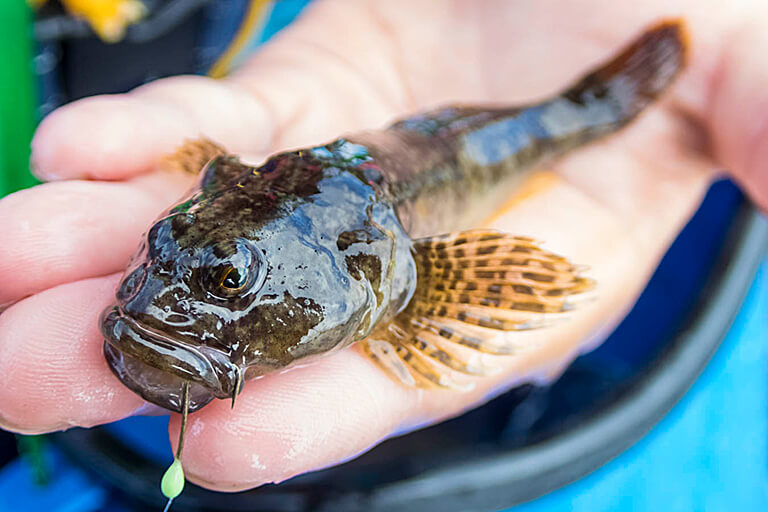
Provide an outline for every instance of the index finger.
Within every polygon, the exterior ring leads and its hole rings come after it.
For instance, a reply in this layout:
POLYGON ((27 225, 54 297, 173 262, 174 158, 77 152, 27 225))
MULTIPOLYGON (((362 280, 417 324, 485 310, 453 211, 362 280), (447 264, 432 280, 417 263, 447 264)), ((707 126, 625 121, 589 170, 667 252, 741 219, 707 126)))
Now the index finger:
POLYGON ((111 180, 128 178, 147 169, 162 157, 172 152, 183 140, 206 137, 225 145, 230 151, 247 153, 260 152, 271 138, 272 123, 267 110, 253 95, 225 81, 190 76, 165 79, 137 89, 127 94, 98 96, 78 101, 56 110, 43 120, 32 141, 32 165, 34 174, 45 180, 86 178, 111 180))

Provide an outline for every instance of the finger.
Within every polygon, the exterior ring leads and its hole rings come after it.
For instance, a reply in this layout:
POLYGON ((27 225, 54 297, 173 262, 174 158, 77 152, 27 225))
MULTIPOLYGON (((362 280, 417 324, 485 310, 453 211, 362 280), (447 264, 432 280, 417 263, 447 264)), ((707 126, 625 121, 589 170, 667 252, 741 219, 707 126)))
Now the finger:
POLYGON ((729 37, 723 38, 727 42, 711 80, 711 101, 705 112, 713 138, 716 154, 723 166, 732 171, 750 195, 764 210, 768 211, 768 66, 765 61, 764 49, 768 47, 768 15, 763 8, 753 13, 751 22, 735 29, 729 37))
POLYGON ((32 165, 36 175, 45 180, 88 178, 109 179, 124 179, 146 170, 161 157, 170 153, 186 139, 207 137, 222 144, 233 152, 263 151, 265 144, 270 140, 273 126, 266 108, 250 94, 230 83, 201 77, 184 76, 157 81, 124 95, 99 96, 85 99, 60 108, 45 118, 36 132, 32 145, 32 165))
MULTIPOLYGON (((611 208, 558 178, 493 221, 492 226, 512 233, 531 234, 548 242, 546 246, 592 268, 590 274, 599 284, 597 300, 560 325, 543 330, 520 333, 518 341, 528 348, 516 356, 504 357, 502 374, 477 380, 477 388, 469 393, 409 389, 400 386, 355 350, 346 350, 307 366, 247 383, 233 410, 228 403, 216 401, 190 417, 183 461, 190 480, 214 489, 232 491, 284 480, 297 474, 348 460, 391 435, 455 415, 514 385, 532 381, 547 382, 556 376, 576 355, 592 347, 603 333, 619 320, 643 286, 670 240, 697 204, 708 180, 705 173, 695 168, 697 179, 681 180, 675 203, 661 198, 643 217, 616 215, 611 208), (647 236, 652 223, 655 230, 652 240, 639 240, 647 236)), ((175 414, 168 429, 173 443, 178 437, 179 419, 175 414)), ((617 159, 605 163, 610 168, 623 167, 628 161, 617 159)))
POLYGON ((308 9, 301 19, 258 52, 245 67, 225 80, 186 76, 159 80, 125 94, 87 98, 58 109, 43 120, 33 140, 32 157, 34 172, 45 180, 85 178, 123 179, 145 170, 160 157, 172 151, 186 138, 208 137, 236 153, 260 153, 292 146, 317 143, 348 130, 376 127, 406 109, 407 95, 403 92, 399 72, 393 64, 395 58, 391 37, 375 20, 364 4, 325 1, 308 9), (352 46, 356 55, 350 59, 343 54, 352 46))
POLYGON ((16 193, 0 200, 0 237, 3 241, 3 249, 0 253, 0 304, 7 304, 50 287, 68 282, 117 272, 126 266, 129 257, 136 249, 140 235, 161 210, 180 196, 189 184, 191 177, 178 172, 158 173, 144 175, 126 183, 102 183, 81 181, 62 183, 50 183, 16 193))
POLYGON ((75 426, 91 426, 116 420, 136 412, 143 404, 142 400, 126 388, 112 374, 102 354, 102 337, 98 328, 97 315, 112 301, 118 276, 85 280, 56 287, 19 302, 0 315, 0 427, 20 433, 37 433, 63 429, 75 426))
MULTIPOLYGON (((353 456, 368 447, 404 421, 418 400, 418 396, 392 384, 388 378, 376 371, 362 357, 351 351, 343 351, 313 365, 282 374, 268 376, 244 390, 233 409, 228 404, 218 400, 190 416, 183 458, 185 472, 191 480, 211 488, 230 491, 252 487, 268 482, 283 480, 295 474, 353 456)), ((170 430, 172 439, 178 439, 179 418, 173 418, 170 430)))

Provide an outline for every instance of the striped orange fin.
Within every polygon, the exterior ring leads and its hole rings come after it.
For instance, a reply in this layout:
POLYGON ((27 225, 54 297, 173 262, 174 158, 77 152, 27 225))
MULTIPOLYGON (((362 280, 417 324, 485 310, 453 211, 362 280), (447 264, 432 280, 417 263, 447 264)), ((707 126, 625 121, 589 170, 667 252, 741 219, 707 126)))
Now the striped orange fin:
POLYGON ((573 265, 565 258, 545 250, 533 239, 508 235, 502 232, 485 230, 458 233, 420 240, 414 243, 414 255, 417 265, 418 285, 410 304, 388 324, 379 327, 363 345, 364 353, 407 386, 434 387, 461 390, 471 387, 472 382, 466 376, 486 376, 499 368, 489 364, 486 355, 513 355, 522 348, 512 332, 546 327, 571 312, 595 285, 594 281, 581 275, 585 267, 573 265))

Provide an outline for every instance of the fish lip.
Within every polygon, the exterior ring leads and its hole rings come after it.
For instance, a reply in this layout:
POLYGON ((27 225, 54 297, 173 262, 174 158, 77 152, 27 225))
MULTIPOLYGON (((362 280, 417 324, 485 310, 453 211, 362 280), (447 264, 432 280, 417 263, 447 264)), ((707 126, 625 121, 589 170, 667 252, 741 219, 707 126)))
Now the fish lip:
MULTIPOLYGON (((103 311, 99 320, 99 326, 105 340, 105 353, 116 351, 146 366, 174 376, 181 380, 199 384, 211 393, 210 399, 232 397, 239 369, 221 351, 208 347, 194 347, 185 342, 141 324, 117 306, 111 306, 103 311), (156 357, 143 357, 151 353, 156 357)), ((163 407, 173 410, 177 410, 177 404, 172 403, 170 408, 168 402, 142 388, 129 375, 114 366, 114 360, 108 356, 108 364, 121 381, 144 398, 163 407)), ((193 411, 205 404, 189 408, 193 411)))

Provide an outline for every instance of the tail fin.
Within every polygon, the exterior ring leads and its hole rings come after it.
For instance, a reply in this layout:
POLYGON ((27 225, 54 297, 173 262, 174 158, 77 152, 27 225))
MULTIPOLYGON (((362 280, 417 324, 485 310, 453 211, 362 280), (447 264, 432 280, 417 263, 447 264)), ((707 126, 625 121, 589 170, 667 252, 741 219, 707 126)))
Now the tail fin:
POLYGON ((553 150, 563 150, 616 130, 629 122, 649 104, 664 92, 685 66, 688 43, 687 32, 683 21, 679 19, 664 20, 651 27, 608 62, 592 70, 569 88, 556 97, 525 107, 456 106, 429 111, 400 120, 389 127, 400 132, 413 132, 429 135, 461 135, 482 129, 490 123, 509 121, 513 123, 532 119, 539 123, 549 138, 563 137, 553 150), (549 122, 535 118, 544 116, 549 122))
MULTIPOLYGON (((445 158, 447 154, 459 154, 460 168, 455 175, 436 178, 430 173, 422 173, 416 178, 404 181, 402 198, 413 197, 448 179, 467 184, 465 188, 476 191, 487 190, 504 180, 576 148, 617 131, 626 125, 669 87, 685 66, 687 49, 687 35, 682 20, 667 20, 653 26, 606 63, 595 68, 562 93, 527 106, 457 106, 429 111, 396 122, 388 129, 397 133, 400 141, 408 140, 410 161, 405 164, 405 151, 390 160, 400 162, 400 174, 407 177, 413 168, 419 169, 428 161, 433 169, 444 169, 433 163, 445 158), (425 143, 424 136, 438 138, 442 144, 425 143)), ((371 148, 378 143, 357 137, 371 148)), ((389 140, 388 146, 395 147, 389 140)))
POLYGON ((568 100, 583 105, 591 102, 607 100, 612 103, 616 124, 621 125, 628 123, 650 103, 660 96, 672 83, 685 65, 687 58, 688 36, 682 20, 675 19, 662 21, 648 30, 607 63, 586 75, 574 86, 561 95, 568 100))

